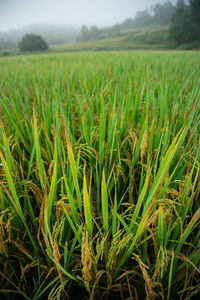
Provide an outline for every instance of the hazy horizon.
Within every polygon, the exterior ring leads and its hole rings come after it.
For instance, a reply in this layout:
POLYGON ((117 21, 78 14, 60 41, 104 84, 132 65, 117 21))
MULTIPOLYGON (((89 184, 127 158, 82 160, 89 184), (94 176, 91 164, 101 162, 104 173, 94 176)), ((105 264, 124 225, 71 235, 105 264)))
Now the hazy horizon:
POLYGON ((133 18, 137 12, 148 8, 157 3, 164 3, 168 0, 142 0, 138 1, 134 0, 113 0, 107 1, 103 0, 100 2, 97 0, 84 0, 86 1, 76 0, 72 1, 66 0, 21 0, 0 0, 0 31, 4 31, 13 30, 33 25, 51 25, 60 26, 79 27, 84 24, 88 26, 95 25, 100 26, 98 27, 110 26, 122 21, 127 18, 133 18))

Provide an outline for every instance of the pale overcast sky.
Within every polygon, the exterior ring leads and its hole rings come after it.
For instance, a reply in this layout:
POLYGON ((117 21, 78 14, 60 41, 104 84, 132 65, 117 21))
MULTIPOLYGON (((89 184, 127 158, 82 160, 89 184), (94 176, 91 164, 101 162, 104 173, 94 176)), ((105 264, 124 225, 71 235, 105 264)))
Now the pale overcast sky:
POLYGON ((33 24, 53 24, 75 26, 79 26, 83 24, 89 25, 108 26, 121 21, 129 17, 134 17, 136 11, 145 9, 156 3, 163 3, 168 0, 0 0, 0 31, 4 31, 9 29, 13 29, 33 24))

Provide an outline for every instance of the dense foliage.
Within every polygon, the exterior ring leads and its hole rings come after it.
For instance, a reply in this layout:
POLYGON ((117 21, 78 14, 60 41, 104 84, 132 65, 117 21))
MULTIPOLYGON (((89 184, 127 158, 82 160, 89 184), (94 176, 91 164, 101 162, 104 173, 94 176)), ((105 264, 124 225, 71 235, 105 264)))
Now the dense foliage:
POLYGON ((26 34, 22 39, 19 44, 19 47, 20 51, 43 51, 48 49, 48 45, 44 39, 40 36, 32 34, 26 34))
POLYGON ((170 28, 170 36, 173 41, 175 41, 178 45, 191 43, 194 42, 200 42, 200 0, 190 0, 189 6, 185 5, 183 0, 178 0, 177 4, 177 8, 176 12, 173 17, 172 20, 170 28))
POLYGON ((70 299, 190 299, 199 293, 200 239, 200 105, 200 53, 155 52, 129 52, 72 54, 1 58, 0 71, 0 111, 1 115, 0 132, 0 293, 3 299, 51 300, 70 299))

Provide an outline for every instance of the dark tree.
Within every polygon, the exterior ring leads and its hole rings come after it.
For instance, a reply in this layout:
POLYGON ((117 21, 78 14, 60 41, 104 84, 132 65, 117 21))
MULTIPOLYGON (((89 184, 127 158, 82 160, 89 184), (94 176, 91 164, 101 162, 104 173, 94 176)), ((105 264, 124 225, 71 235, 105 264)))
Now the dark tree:
POLYGON ((100 35, 100 31, 97 26, 91 26, 90 33, 90 37, 92 40, 96 40, 99 39, 100 35))
POLYGON ((200 0, 190 0, 190 5, 191 13, 193 20, 193 21, 200 25, 200 0))
POLYGON ((178 11, 180 11, 184 10, 185 6, 184 0, 177 0, 177 4, 176 7, 178 11))
POLYGON ((88 41, 90 38, 90 31, 86 25, 83 25, 81 29, 80 38, 79 36, 78 40, 83 41, 88 41))
POLYGON ((172 3, 168 1, 163 4, 157 4, 153 7, 152 12, 153 10, 153 24, 163 25, 168 24, 170 24, 171 20, 172 17, 176 10, 176 8, 171 4, 172 3))
POLYGON ((186 13, 180 14, 180 13, 174 17, 172 23, 170 27, 170 35, 171 39, 177 43, 177 45, 186 44, 190 43, 196 40, 196 30, 194 30, 194 25, 191 20, 190 16, 186 13))
POLYGON ((185 5, 184 1, 182 0, 178 0, 177 3, 177 8, 176 12, 173 17, 172 20, 170 28, 170 34, 171 40, 172 40, 178 44, 178 45, 191 43, 200 41, 200 0, 190 0, 190 2, 189 7, 185 5))
POLYGON ((153 16, 152 17, 148 10, 143 10, 145 11, 138 11, 136 14, 136 16, 134 20, 134 26, 138 27, 147 26, 151 24, 152 24, 153 16))
POLYGON ((31 51, 43 51, 48 49, 48 45, 44 39, 40 36, 32 34, 26 34, 22 39, 19 44, 19 47, 20 51, 26 51, 24 52, 31 51))
MULTIPOLYGON (((140 27, 152 25, 161 25, 170 24, 171 20, 172 17, 176 10, 176 7, 169 1, 164 2, 166 3, 160 4, 158 3, 154 5, 151 9, 137 12, 136 15, 135 19, 133 21, 133 26, 140 27)), ((182 3, 183 0, 179 0, 177 1, 182 3)), ((183 4, 184 6, 184 1, 183 4)))

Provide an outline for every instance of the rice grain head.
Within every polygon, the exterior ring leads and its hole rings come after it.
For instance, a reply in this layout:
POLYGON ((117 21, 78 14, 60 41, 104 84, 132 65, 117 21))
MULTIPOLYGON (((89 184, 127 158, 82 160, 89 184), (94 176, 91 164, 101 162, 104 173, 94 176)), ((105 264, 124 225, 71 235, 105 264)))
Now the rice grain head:
POLYGON ((141 151, 141 160, 143 163, 143 159, 145 152, 146 149, 148 144, 148 133, 145 131, 142 139, 140 151, 141 151))
POLYGON ((81 260, 82 264, 82 275, 86 285, 88 291, 90 291, 89 286, 89 284, 92 279, 92 263, 93 265, 92 258, 92 254, 91 247, 89 242, 88 235, 87 231, 83 233, 82 242, 81 260))

